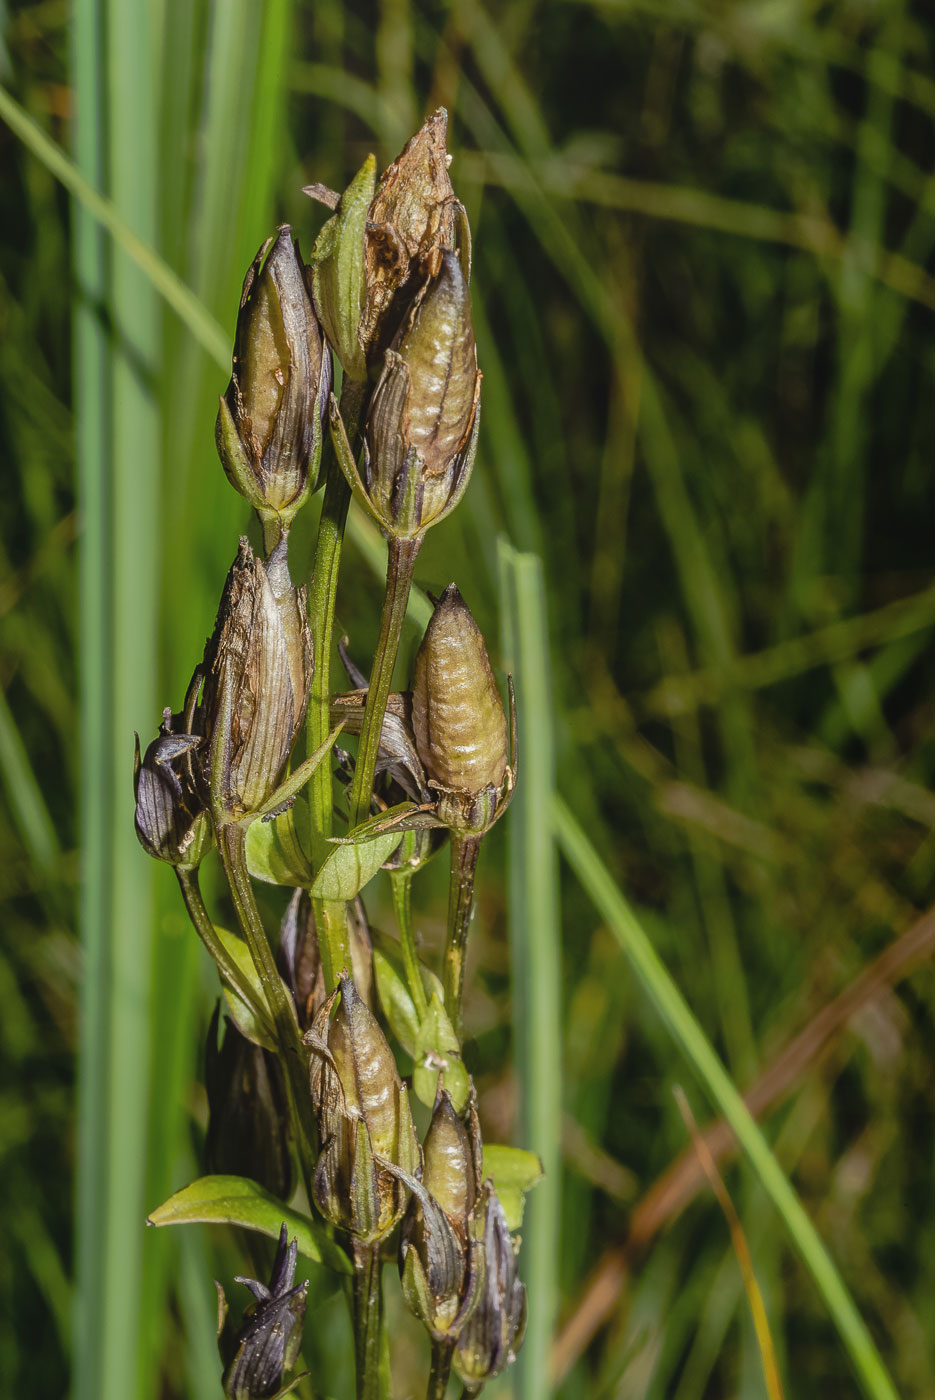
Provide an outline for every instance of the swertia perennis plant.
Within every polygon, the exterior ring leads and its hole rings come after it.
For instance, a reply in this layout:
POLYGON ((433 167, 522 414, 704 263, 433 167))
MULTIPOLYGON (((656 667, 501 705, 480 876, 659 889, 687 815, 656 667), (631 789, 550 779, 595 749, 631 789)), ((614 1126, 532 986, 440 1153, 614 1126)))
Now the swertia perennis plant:
POLYGON ((233 1400, 283 1395, 297 1384, 307 1285, 294 1283, 297 1253, 349 1277, 359 1400, 388 1396, 382 1265, 396 1260, 405 1302, 427 1330, 427 1400, 443 1398, 453 1368, 469 1397, 511 1362, 524 1334, 525 1290, 517 1274, 516 1202, 539 1175, 538 1159, 500 1146, 494 1156, 510 1179, 509 1216, 485 1164, 474 1091, 461 1054, 464 955, 480 844, 510 802, 516 775, 512 688, 507 716, 480 631, 454 583, 439 599, 416 657, 412 693, 391 693, 391 681, 415 566, 425 532, 455 509, 470 480, 480 418, 480 381, 471 315, 469 227, 449 180, 445 111, 437 111, 378 180, 371 156, 342 195, 316 185, 306 191, 330 209, 307 267, 287 226, 263 245, 246 274, 236 330, 231 379, 217 412, 216 441, 225 474, 260 517, 264 558, 242 538, 221 595, 216 622, 179 714, 166 708, 157 737, 135 763, 136 830, 147 852, 173 866, 191 922, 217 965, 227 1017, 212 1019, 206 1061, 209 1120, 203 1176, 152 1213, 152 1224, 224 1219, 280 1239, 269 1284, 243 1278, 255 1298, 239 1323, 221 1329, 224 1393, 233 1400), (331 674, 335 601, 345 519, 352 494, 378 524, 388 543, 387 583, 369 680, 339 647, 353 690, 335 692, 331 674), (421 868, 447 845, 451 871, 447 942, 439 975, 420 960, 411 914, 411 885, 421 868), (311 578, 294 586, 287 548, 293 518, 320 485, 324 492, 311 578), (360 891, 382 867, 392 882, 399 937, 372 942, 360 891), (200 893, 199 866, 216 848, 239 924, 237 933, 217 926, 200 893), (294 888, 276 940, 264 926, 252 887, 254 878, 294 888), (411 1094, 433 1111, 421 1144, 410 1109, 411 1094), (414 1063, 410 1085, 398 1072, 393 1041, 414 1063), (358 737, 356 760, 333 746, 341 732, 358 737), (333 394, 333 354, 341 366, 340 403, 333 394))

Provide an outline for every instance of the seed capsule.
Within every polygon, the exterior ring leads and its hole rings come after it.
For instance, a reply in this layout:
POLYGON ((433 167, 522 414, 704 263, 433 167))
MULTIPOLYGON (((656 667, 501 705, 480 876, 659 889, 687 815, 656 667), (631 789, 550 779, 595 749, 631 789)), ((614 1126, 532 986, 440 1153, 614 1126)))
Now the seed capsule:
POLYGON ((522 1342, 526 1317, 526 1291, 517 1274, 516 1251, 498 1198, 490 1181, 485 1183, 483 1236, 486 1258, 486 1275, 477 1303, 459 1335, 453 1362, 469 1393, 476 1394, 482 1384, 493 1378, 515 1359, 515 1354, 522 1342))
POLYGON ((228 479, 264 518, 279 517, 287 526, 316 484, 320 460, 323 419, 332 381, 330 354, 322 336, 306 282, 303 263, 288 226, 282 226, 275 240, 267 240, 258 252, 244 280, 236 333, 232 377, 225 395, 221 398, 216 428, 217 448, 228 479))
POLYGON ((372 364, 391 339, 406 308, 414 278, 439 250, 454 250, 456 229, 467 242, 467 221, 462 207, 455 196, 449 175, 450 158, 446 150, 447 112, 440 107, 410 140, 381 177, 369 210, 365 255, 367 297, 360 328, 361 341, 368 349, 368 358, 372 364))
POLYGON ((311 1091, 322 1147, 314 1175, 315 1200, 325 1217, 363 1242, 375 1242, 387 1234, 403 1212, 408 1192, 393 1167, 413 1177, 420 1168, 419 1150, 409 1108, 407 1090, 399 1079, 393 1054, 376 1020, 359 997, 352 981, 345 973, 336 990, 321 1009, 305 1039, 311 1050, 311 1091), (331 1013, 340 994, 340 1003, 332 1021, 331 1013))
POLYGON ((292 588, 288 573, 285 537, 265 565, 255 556, 245 537, 226 581, 214 631, 204 654, 206 675, 201 710, 204 733, 205 774, 213 810, 237 818, 258 810, 277 788, 304 713, 312 669, 311 641, 305 611, 305 590, 292 588))
POLYGON ((292 1370, 298 1357, 306 1308, 307 1281, 293 1287, 297 1256, 297 1240, 287 1245, 287 1227, 283 1222, 269 1285, 242 1276, 235 1280, 250 1289, 256 1301, 246 1309, 241 1326, 230 1343, 222 1330, 227 1314, 227 1304, 223 1289, 218 1284, 219 1306, 219 1345, 226 1364, 223 1379, 224 1394, 231 1400, 266 1400, 280 1392, 285 1373, 292 1370))
POLYGON ((179 869, 196 869, 213 843, 211 827, 196 780, 193 760, 203 745, 202 734, 193 732, 196 727, 196 703, 202 675, 198 669, 190 684, 184 712, 175 716, 168 706, 164 711, 159 733, 141 759, 139 739, 136 735, 134 770, 135 828, 141 844, 149 854, 179 869))
POLYGON ((513 772, 507 760, 507 721, 481 633, 455 584, 451 584, 438 602, 416 656, 412 697, 412 716, 416 747, 431 786, 439 792, 438 817, 448 825, 471 831, 483 830, 495 819, 512 790, 513 772))
POLYGON ((245 1038, 230 1022, 226 1022, 220 1048, 218 1042, 220 1010, 217 1006, 209 1028, 205 1059, 205 1082, 210 1110, 204 1154, 207 1173, 244 1176, 256 1181, 282 1200, 289 1200, 293 1185, 293 1170, 288 1131, 289 1116, 283 1072, 276 1056, 245 1038))
POLYGON ((450 251, 441 252, 437 272, 398 333, 392 349, 386 352, 384 370, 374 392, 367 421, 363 487, 372 511, 388 533, 402 539, 415 537, 449 513, 464 493, 473 463, 479 407, 480 380, 471 315, 469 289, 456 255, 450 251))
POLYGON ((481 1193, 481 1144, 474 1105, 469 1108, 470 1133, 454 1109, 449 1095, 443 1090, 439 1093, 424 1145, 423 1190, 413 1196, 404 1220, 400 1248, 400 1269, 403 1291, 409 1308, 423 1323, 436 1341, 457 1336, 477 1302, 484 1277, 484 1246, 476 1236, 475 1209, 481 1193))

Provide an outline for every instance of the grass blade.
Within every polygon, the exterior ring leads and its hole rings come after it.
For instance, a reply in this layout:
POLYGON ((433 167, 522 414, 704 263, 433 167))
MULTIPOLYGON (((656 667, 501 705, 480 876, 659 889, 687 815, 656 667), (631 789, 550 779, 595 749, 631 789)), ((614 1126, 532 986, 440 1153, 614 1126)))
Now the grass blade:
POLYGON ((521 737, 520 778, 508 823, 508 867, 514 1039, 517 1068, 521 1145, 540 1153, 546 1177, 528 1202, 523 1237, 523 1272, 527 1281, 529 1310, 525 1343, 518 1357, 516 1392, 526 1400, 543 1400, 552 1393, 548 1361, 558 1304, 561 1107, 562 1101, 559 908, 554 838, 547 818, 553 791, 554 761, 545 594, 541 561, 535 555, 519 553, 501 539, 500 548, 504 649, 515 683, 519 733, 521 737))
POLYGON ((623 950, 640 983, 717 1109, 723 1114, 785 1224, 805 1266, 809 1270, 850 1355, 856 1375, 870 1400, 898 1400, 897 1392, 869 1332, 830 1255, 752 1116, 682 995, 664 967, 642 927, 585 834, 563 801, 555 796, 551 807, 555 834, 563 853, 623 950))

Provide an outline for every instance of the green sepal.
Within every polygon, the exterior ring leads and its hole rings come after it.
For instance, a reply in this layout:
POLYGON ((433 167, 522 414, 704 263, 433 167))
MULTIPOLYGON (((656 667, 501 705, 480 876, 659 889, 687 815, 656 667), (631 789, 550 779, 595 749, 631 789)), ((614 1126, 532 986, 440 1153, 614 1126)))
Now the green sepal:
POLYGON ((442 827, 443 823, 436 821, 429 808, 409 801, 404 801, 369 818, 344 836, 329 838, 334 845, 355 845, 367 842, 377 836, 391 833, 401 833, 442 827))
POLYGON ((322 227, 312 251, 313 296, 318 316, 346 374, 359 382, 367 379, 366 358, 358 337, 358 330, 366 298, 365 253, 365 229, 376 181, 376 164, 374 155, 370 155, 342 195, 334 215, 322 227))
POLYGON ((381 1235, 380 1206, 380 1194, 374 1157, 369 1131, 364 1120, 359 1118, 353 1125, 355 1137, 354 1146, 354 1159, 350 1186, 351 1230, 355 1236, 368 1243, 381 1235))
POLYGON ((347 1255, 318 1224, 286 1205, 250 1179, 231 1175, 215 1175, 201 1178, 174 1194, 147 1218, 147 1225, 162 1226, 192 1223, 235 1224, 278 1240, 283 1222, 297 1240, 300 1252, 308 1259, 342 1274, 351 1274, 353 1270, 347 1255))
POLYGON ((443 1074, 443 1084, 450 1096, 456 1112, 462 1112, 466 1104, 470 1086, 470 1080, 462 1059, 460 1044, 437 991, 432 996, 427 1013, 418 1028, 414 1058, 413 1088, 420 1101, 430 1107, 434 1105, 439 1081, 439 1074, 443 1074))
POLYGON ((400 834, 396 832, 374 837, 362 844, 336 844, 323 862, 316 875, 310 890, 313 897, 333 901, 348 901, 354 898, 374 876, 399 844, 400 834))
POLYGON ((429 1290, 424 1270, 416 1249, 410 1245, 406 1250, 400 1280, 404 1298, 409 1309, 418 1320, 431 1331, 434 1326, 435 1304, 429 1290))
POLYGON ((421 1172, 422 1164, 421 1151, 410 1110, 408 1092, 406 1084, 402 1082, 398 1097, 398 1119, 397 1158, 400 1169, 414 1177, 421 1172))
POLYGON ((483 1177, 492 1179, 505 1216, 508 1228, 512 1231, 519 1229, 522 1224, 526 1194, 544 1178, 543 1164, 537 1154, 521 1149, 505 1145, 494 1144, 483 1146, 483 1177))
POLYGON ((225 395, 219 397, 219 412, 217 422, 217 446, 225 473, 238 492, 258 511, 266 508, 266 502, 258 484, 256 475, 247 457, 242 441, 225 395))
POLYGON ((358 504, 377 524, 385 532, 394 533, 392 523, 386 521, 376 508, 367 491, 358 469, 357 464, 350 446, 336 397, 332 394, 329 403, 329 428, 336 459, 351 492, 358 504))

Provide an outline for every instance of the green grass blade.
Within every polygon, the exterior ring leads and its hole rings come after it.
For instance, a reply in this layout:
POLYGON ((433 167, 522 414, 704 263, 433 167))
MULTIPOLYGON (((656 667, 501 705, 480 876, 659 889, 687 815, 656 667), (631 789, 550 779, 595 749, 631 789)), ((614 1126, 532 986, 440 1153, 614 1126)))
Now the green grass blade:
POLYGON ((527 1282, 529 1310, 526 1337, 518 1362, 517 1394, 528 1400, 543 1400, 550 1395, 549 1354, 559 1299, 559 1211, 561 1196, 562 1025, 559 908, 555 846, 548 818, 554 783, 554 753, 545 594, 541 561, 535 555, 521 554, 501 539, 500 562, 505 658, 514 676, 521 748, 520 777, 508 821, 508 868, 514 1035, 520 1110, 520 1145, 541 1154, 546 1177, 529 1199, 523 1233, 523 1273, 527 1282))
POLYGON ((552 805, 553 826, 558 843, 585 890, 617 939, 640 983, 716 1107, 726 1119, 787 1228, 795 1246, 813 1278, 846 1347, 864 1391, 871 1400, 898 1400, 897 1392, 869 1332, 830 1255, 757 1125, 685 1000, 665 968, 630 907, 585 834, 563 801, 555 796, 552 805))
MULTIPOLYGON (((108 477, 107 428, 109 394, 106 339, 102 323, 93 309, 106 295, 104 239, 92 213, 77 197, 74 203, 74 265, 79 295, 73 322, 78 497, 83 523, 83 546, 79 555, 79 642, 83 663, 80 684, 80 746, 84 776, 81 790, 82 876, 79 917, 84 959, 79 1024, 74 1325, 72 1380, 74 1400, 95 1400, 101 1393, 103 1324, 100 1310, 106 1206, 104 1163, 106 1139, 106 931, 109 908, 107 881, 110 742, 106 701, 109 636, 106 607, 110 557, 107 511, 108 477)), ((102 181, 104 168, 103 57, 98 0, 76 0, 71 61, 73 84, 82 101, 76 125, 76 153, 83 189, 102 181)), ((48 162, 50 142, 35 128, 42 141, 28 141, 32 123, 20 134, 38 157, 48 162)), ((0 109, 6 114, 9 98, 0 90, 0 109)))
POLYGON ((58 840, 44 799, 5 695, 0 690, 0 775, 6 788, 12 814, 18 825, 30 858, 42 873, 48 876, 53 873, 59 853, 58 840))
POLYGON ((79 205, 110 233, 116 244, 145 274, 155 288, 203 346, 218 362, 229 369, 230 347, 228 336, 193 293, 154 250, 150 243, 140 236, 115 202, 100 193, 95 181, 86 174, 83 165, 76 165, 47 135, 4 88, 0 86, 0 118, 76 199, 79 205))

